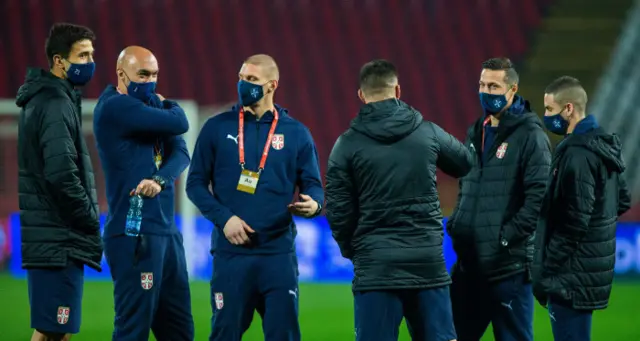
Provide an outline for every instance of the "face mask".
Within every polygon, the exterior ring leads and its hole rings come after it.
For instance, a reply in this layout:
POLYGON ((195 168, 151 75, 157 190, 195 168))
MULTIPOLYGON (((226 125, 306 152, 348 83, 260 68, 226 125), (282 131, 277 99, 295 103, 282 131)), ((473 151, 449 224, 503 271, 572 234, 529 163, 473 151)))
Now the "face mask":
POLYGON ((492 115, 499 113, 504 109, 508 102, 507 101, 506 94, 492 94, 480 92, 479 97, 481 104, 485 112, 492 115))
POLYGON ((96 67, 94 62, 90 62, 85 64, 78 64, 70 63, 70 65, 66 72, 67 76, 67 80, 72 84, 76 86, 82 86, 88 83, 92 78, 96 67))
POLYGON ((556 114, 549 116, 544 116, 543 121, 546 128, 551 132, 558 135, 566 135, 568 128, 569 122, 562 118, 561 114, 565 109, 556 114))
POLYGON ((243 107, 250 106, 256 103, 264 97, 263 85, 251 83, 243 80, 240 80, 237 85, 237 89, 240 103, 243 107))
POLYGON ((130 81, 130 82, 127 88, 128 95, 144 102, 146 102, 155 94, 156 86, 156 82, 137 83, 137 82, 130 81))
POLYGON ((130 83, 127 86, 127 91, 128 95, 144 102, 148 102, 149 100, 155 93, 157 82, 144 82, 146 83, 133 82, 123 70, 124 75, 126 76, 130 83))

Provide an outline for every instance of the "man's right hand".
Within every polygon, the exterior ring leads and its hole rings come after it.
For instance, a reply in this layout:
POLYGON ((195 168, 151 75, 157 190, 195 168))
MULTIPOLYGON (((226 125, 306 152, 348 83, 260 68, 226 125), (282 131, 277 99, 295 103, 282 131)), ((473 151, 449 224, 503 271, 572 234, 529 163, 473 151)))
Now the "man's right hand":
POLYGON ((158 97, 161 101, 163 101, 166 99, 161 95, 156 93, 156 97, 157 95, 158 97))
POLYGON ((243 245, 249 243, 249 234, 255 232, 249 225, 237 216, 232 216, 229 220, 225 225, 223 231, 227 239, 234 245, 243 245))

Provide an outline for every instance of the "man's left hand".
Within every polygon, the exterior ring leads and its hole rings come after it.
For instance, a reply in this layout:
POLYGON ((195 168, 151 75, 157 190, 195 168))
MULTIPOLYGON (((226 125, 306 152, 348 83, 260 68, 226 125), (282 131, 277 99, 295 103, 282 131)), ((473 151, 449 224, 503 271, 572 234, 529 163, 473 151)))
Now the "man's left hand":
POLYGON ((297 202, 293 204, 288 204, 288 211, 295 215, 307 218, 313 216, 317 212, 318 208, 318 203, 309 196, 304 194, 300 194, 301 201, 297 202))
POLYGON ((152 180, 147 179, 143 179, 140 183, 136 188, 135 190, 135 194, 138 195, 138 194, 151 198, 155 197, 158 193, 160 193, 162 189, 160 185, 156 182, 152 180))

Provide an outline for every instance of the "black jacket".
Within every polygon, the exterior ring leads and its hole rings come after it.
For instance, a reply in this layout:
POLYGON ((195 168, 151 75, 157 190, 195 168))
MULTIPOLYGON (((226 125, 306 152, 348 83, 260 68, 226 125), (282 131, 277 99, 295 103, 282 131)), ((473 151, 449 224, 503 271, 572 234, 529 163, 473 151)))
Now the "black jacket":
POLYGON ((432 122, 424 122, 421 114, 403 102, 395 99, 366 104, 346 132, 338 139, 331 153, 326 178, 326 216, 343 256, 352 260, 355 267, 354 290, 364 290, 437 287, 449 284, 450 280, 443 257, 443 237, 442 216, 436 186, 436 167, 455 177, 462 177, 470 170, 472 163, 471 153, 460 142, 432 122))
POLYGON ((62 80, 43 70, 31 69, 27 72, 26 82, 19 90, 16 103, 22 108, 19 121, 18 142, 19 186, 19 201, 21 225, 22 257, 22 267, 27 268, 62 267, 67 265, 70 258, 101 270, 102 246, 99 227, 97 197, 93 172, 88 150, 81 129, 81 97, 66 80, 62 80))
POLYGON ((453 271, 464 271, 489 281, 494 281, 529 270, 533 257, 533 235, 546 186, 551 158, 550 143, 536 114, 530 110, 529 103, 518 96, 512 106, 501 116, 493 144, 483 147, 489 148, 486 161, 482 162, 483 131, 484 118, 480 118, 468 131, 466 143, 476 154, 474 167, 470 173, 460 180, 460 190, 457 204, 447 224, 447 232, 451 236, 458 259, 453 271))
POLYGON ((575 132, 560 143, 554 154, 549 185, 537 226, 534 271, 534 293, 543 306, 549 297, 556 302, 564 303, 576 309, 594 310, 607 308, 613 280, 616 248, 616 224, 619 216, 630 208, 629 192, 621 175, 625 167, 621 157, 621 145, 617 136, 605 133, 601 128, 593 128, 583 132, 577 132, 579 127, 584 128, 590 122, 580 122, 575 132))

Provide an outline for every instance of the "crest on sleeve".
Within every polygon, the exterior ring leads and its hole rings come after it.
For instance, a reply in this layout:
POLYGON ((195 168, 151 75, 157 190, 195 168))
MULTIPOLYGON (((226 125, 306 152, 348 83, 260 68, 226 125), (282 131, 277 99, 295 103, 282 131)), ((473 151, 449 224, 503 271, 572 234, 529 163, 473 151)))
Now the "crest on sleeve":
POLYGON ((503 159, 506 153, 508 145, 508 143, 504 142, 499 147, 496 152, 496 157, 499 159, 503 159))
POLYGON ((282 134, 274 134, 272 138, 271 144, 274 149, 276 150, 280 150, 284 148, 284 135, 282 134))
POLYGON ((57 323, 61 325, 63 325, 67 323, 70 315, 70 307, 59 306, 57 312, 57 323))
POLYGON ((214 294, 214 296, 216 307, 219 310, 223 309, 224 303, 223 293, 219 292, 218 292, 214 294))
POLYGON ((142 272, 141 275, 141 287, 145 290, 150 290, 153 286, 153 273, 151 272, 142 272))

